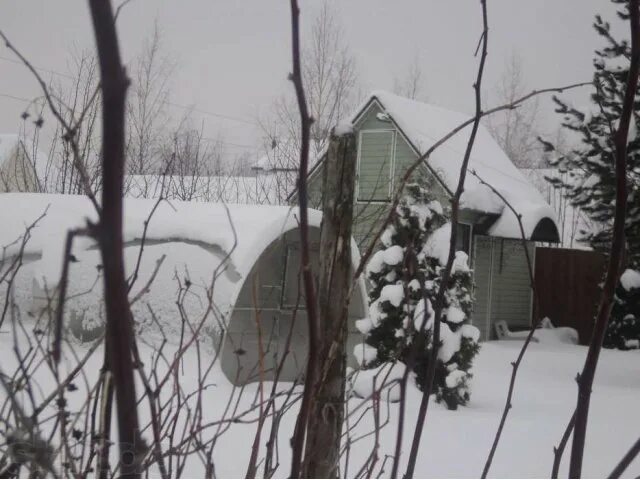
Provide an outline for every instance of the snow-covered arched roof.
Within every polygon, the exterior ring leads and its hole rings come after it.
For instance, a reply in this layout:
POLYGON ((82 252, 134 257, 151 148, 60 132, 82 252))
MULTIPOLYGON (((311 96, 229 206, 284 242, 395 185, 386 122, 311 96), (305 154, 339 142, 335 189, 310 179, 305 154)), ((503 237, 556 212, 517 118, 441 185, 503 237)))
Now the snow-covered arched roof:
MULTIPOLYGON (((224 272, 215 282, 214 301, 221 312, 227 314, 234 304, 246 277, 264 250, 286 232, 298 228, 298 207, 249 205, 229 205, 199 202, 161 201, 151 217, 146 234, 146 240, 151 244, 180 242, 201 247, 219 259, 218 265, 226 262, 224 272)), ((0 194, 0 210, 2 214, 2 227, 0 231, 0 245, 6 247, 5 256, 11 256, 20 252, 21 242, 16 240, 24 236, 26 227, 46 212, 32 231, 23 253, 40 256, 38 277, 45 280, 49 286, 56 285, 60 278, 66 234, 71 229, 85 226, 87 219, 96 222, 97 215, 90 201, 83 196, 23 193, 0 194)), ((145 223, 158 201, 147 199, 125 199, 125 212, 124 240, 127 245, 136 246, 142 240, 145 223)), ((95 240, 78 237, 74 242, 74 252, 96 248, 95 240)), ((309 226, 319 228, 321 223, 321 211, 309 210, 309 226)), ((353 255, 356 262, 358 254, 353 241, 353 255)))

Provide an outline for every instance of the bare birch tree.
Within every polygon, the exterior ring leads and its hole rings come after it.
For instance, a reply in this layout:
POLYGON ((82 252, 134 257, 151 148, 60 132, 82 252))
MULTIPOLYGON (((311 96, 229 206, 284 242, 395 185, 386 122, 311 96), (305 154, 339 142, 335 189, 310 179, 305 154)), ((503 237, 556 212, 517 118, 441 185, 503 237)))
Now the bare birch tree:
POLYGON ((128 102, 127 117, 128 124, 127 141, 127 154, 128 172, 133 174, 144 175, 155 173, 161 168, 159 156, 162 140, 166 133, 163 129, 170 118, 166 110, 166 105, 169 95, 169 87, 173 66, 169 59, 162 54, 162 44, 160 31, 156 22, 152 35, 145 43, 142 51, 132 66, 133 78, 128 102))
POLYGON ((47 88, 50 100, 66 125, 76 125, 74 142, 68 142, 65 127, 59 122, 55 122, 49 127, 50 118, 41 97, 28 104, 21 116, 22 121, 19 130, 17 147, 12 170, 0 172, 0 188, 10 191, 23 191, 78 194, 85 193, 86 186, 79 169, 84 170, 88 186, 93 193, 97 190, 100 177, 99 156, 99 140, 94 129, 99 124, 100 98, 96 60, 92 53, 87 51, 75 51, 70 54, 69 62, 69 74, 59 74, 64 77, 48 83, 47 88))
MULTIPOLYGON (((492 135, 507 155, 519 168, 532 168, 538 166, 542 163, 542 149, 537 137, 538 100, 534 98, 532 101, 512 109, 487 117, 486 125, 492 135)), ((507 60, 503 74, 495 90, 495 104, 509 104, 521 97, 528 91, 520 56, 514 52, 507 60)))
MULTIPOLYGON (((303 43, 301 73, 307 94, 310 115, 312 120, 309 157, 312 165, 324 151, 328 143, 330 130, 354 108, 356 100, 357 72, 355 57, 351 52, 346 41, 343 26, 329 4, 325 2, 312 26, 309 38, 303 43)), ((288 191, 293 188, 298 167, 301 142, 300 135, 300 120, 296 101, 288 94, 276 99, 268 118, 259 120, 264 138, 264 168, 279 171, 281 182, 286 185, 288 191)))
POLYGON ((427 98, 425 87, 425 80, 423 71, 420 62, 419 56, 415 55, 403 76, 394 78, 393 92, 397 94, 412 99, 426 102, 427 98))

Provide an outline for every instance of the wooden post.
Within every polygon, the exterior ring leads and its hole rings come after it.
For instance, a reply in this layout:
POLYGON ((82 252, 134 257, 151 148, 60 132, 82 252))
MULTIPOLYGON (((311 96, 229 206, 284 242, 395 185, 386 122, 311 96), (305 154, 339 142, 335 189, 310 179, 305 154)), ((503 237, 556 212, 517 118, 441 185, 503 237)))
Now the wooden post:
POLYGON ((303 471, 306 478, 337 478, 339 471, 340 442, 345 409, 346 353, 348 314, 347 302, 352 276, 351 241, 356 161, 356 147, 355 136, 350 129, 341 129, 340 135, 332 132, 323 176, 323 216, 319 251, 320 263, 318 299, 319 307, 320 342, 318 370, 315 375, 317 382, 309 422, 303 471))

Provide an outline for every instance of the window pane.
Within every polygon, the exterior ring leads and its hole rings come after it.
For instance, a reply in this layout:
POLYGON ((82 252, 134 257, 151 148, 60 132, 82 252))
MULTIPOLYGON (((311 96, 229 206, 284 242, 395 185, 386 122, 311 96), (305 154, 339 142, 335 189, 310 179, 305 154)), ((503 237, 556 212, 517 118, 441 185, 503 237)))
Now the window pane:
POLYGON ((364 202, 369 201, 390 201, 392 171, 392 161, 394 138, 395 131, 372 132, 362 131, 360 135, 358 175, 358 201, 364 202))

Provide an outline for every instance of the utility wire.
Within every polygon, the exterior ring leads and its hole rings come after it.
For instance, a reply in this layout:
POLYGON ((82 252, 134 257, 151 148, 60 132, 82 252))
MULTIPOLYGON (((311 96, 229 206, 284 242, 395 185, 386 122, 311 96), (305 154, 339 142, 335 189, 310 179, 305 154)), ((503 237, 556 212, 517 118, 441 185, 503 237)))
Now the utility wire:
MULTIPOLYGON (((51 74, 67 78, 72 80, 76 80, 73 76, 63 73, 41 67, 34 66, 35 69, 51 74)), ((23 62, 15 59, 9 58, 0 55, 0 59, 18 65, 22 65, 24 66, 23 62)))
POLYGON ((3 93, 0 93, 0 97, 3 97, 11 99, 28 103, 32 103, 30 102, 33 101, 26 98, 3 93))
MULTIPOLYGON (((200 139, 209 143, 216 143, 227 146, 254 150, 258 150, 261 148, 254 145, 240 144, 223 140, 216 139, 211 137, 203 137, 200 139)), ((3 97, 19 101, 26 103, 32 103, 32 100, 26 98, 3 93, 0 93, 0 97, 3 97)))
MULTIPOLYGON (((257 122, 244 118, 221 114, 172 102, 166 100, 161 103, 163 103, 170 106, 192 111, 220 119, 242 123, 254 126, 260 126, 257 122)), ((34 66, 35 69, 58 76, 64 77, 68 79, 75 80, 73 76, 53 70, 40 67, 34 66)), ((20 65, 24 64, 20 61, 2 56, 0 56, 0 60, 1 60, 20 65)), ((26 99, 5 94, 0 94, 0 96, 12 98, 17 100, 30 101, 26 99)))

